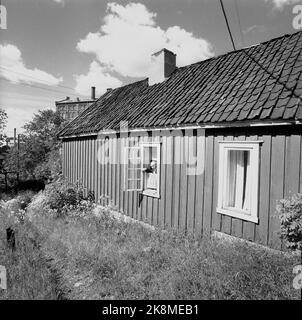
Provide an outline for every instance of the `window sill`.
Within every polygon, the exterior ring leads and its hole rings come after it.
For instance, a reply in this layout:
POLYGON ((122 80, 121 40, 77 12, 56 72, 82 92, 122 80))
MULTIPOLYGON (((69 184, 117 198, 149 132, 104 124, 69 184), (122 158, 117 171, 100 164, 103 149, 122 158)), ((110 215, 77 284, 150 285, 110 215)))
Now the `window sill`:
POLYGON ((156 191, 150 190, 146 189, 148 190, 143 190, 142 193, 144 195, 156 198, 160 198, 160 196, 158 192, 156 191))
POLYGON ((219 213, 243 220, 255 223, 258 223, 259 221, 258 217, 253 216, 249 215, 247 215, 242 211, 234 209, 216 208, 216 211, 219 213))

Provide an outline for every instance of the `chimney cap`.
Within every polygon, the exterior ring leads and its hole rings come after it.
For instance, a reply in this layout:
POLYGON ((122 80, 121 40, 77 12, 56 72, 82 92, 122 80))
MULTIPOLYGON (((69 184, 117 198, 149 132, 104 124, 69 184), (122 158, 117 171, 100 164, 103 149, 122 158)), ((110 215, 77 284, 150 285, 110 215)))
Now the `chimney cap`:
POLYGON ((152 54, 152 56, 155 55, 155 56, 160 54, 160 53, 164 51, 165 52, 172 54, 172 55, 176 56, 176 54, 170 50, 169 50, 165 48, 162 49, 152 54))
POLYGON ((95 86, 91 86, 91 99, 93 100, 97 99, 96 98, 95 94, 96 88, 95 86))

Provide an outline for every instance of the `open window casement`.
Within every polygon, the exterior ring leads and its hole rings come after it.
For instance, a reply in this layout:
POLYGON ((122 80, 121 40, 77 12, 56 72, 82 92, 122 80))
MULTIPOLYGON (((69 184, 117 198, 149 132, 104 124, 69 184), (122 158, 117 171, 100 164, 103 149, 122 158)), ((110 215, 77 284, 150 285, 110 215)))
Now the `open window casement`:
POLYGON ((139 145, 141 146, 127 147, 125 153, 127 161, 126 162, 127 164, 125 182, 127 191, 141 191, 145 195, 155 197, 160 197, 160 143, 143 143, 139 145))
POLYGON ((141 148, 138 146, 135 146, 131 147, 127 147, 125 148, 126 164, 127 164, 125 172, 125 182, 126 190, 129 191, 142 191, 142 173, 141 152, 141 148))
POLYGON ((142 176, 143 194, 155 197, 160 197, 160 143, 141 143, 142 161, 142 176))
POLYGON ((217 212, 237 218, 257 223, 258 221, 258 188, 259 156, 259 142, 244 142, 233 142, 232 143, 220 142, 219 151, 219 180, 218 203, 217 212))

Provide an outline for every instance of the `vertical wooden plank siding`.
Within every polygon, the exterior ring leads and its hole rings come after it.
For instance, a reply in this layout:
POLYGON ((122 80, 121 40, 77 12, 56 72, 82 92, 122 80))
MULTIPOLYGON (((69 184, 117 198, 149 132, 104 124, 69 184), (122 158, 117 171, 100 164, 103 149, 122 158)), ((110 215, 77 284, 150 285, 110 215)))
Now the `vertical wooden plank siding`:
POLYGON ((165 192, 166 190, 165 198, 166 196, 165 207, 165 225, 170 228, 172 227, 172 213, 173 191, 173 159, 173 137, 170 131, 168 133, 167 131, 166 144, 166 166, 165 164, 166 170, 166 182, 165 180, 166 185, 165 192))
POLYGON ((180 171, 180 187, 179 198, 180 202, 179 207, 179 227, 181 230, 185 230, 187 225, 187 201, 188 189, 187 191, 188 181, 186 163, 186 158, 185 156, 188 152, 188 139, 189 138, 184 135, 184 130, 182 130, 182 149, 180 171))
POLYGON ((182 142, 183 142, 181 129, 174 132, 174 154, 173 156, 174 160, 174 173, 173 171, 174 178, 173 191, 172 222, 172 227, 178 230, 179 224, 180 200, 180 179, 182 155, 183 153, 182 148, 182 142))
MULTIPOLYGON (((254 223, 247 221, 243 221, 243 231, 242 229, 243 235, 242 233, 243 238, 247 240, 254 241, 255 237, 255 223, 254 223)), ((252 135, 250 136, 246 135, 246 140, 252 141, 256 141, 258 140, 258 136, 256 135, 252 135)), ((259 182, 260 178, 258 181, 258 204, 259 202, 259 182)), ((260 154, 259 156, 259 169, 260 167, 260 154)), ((258 206, 258 215, 259 213, 259 204, 258 206)), ((260 147, 261 149, 261 144, 260 147)))
MULTIPOLYGON (((232 219, 231 217, 226 215, 222 215, 221 220, 221 231, 227 234, 231 234, 232 226, 232 219)), ((227 135, 229 136, 224 137, 224 139, 222 140, 233 141, 233 136, 227 135)))
POLYGON ((264 134, 258 137, 264 142, 260 145, 260 165, 259 188, 258 203, 259 201, 258 210, 259 224, 256 225, 255 236, 256 241, 264 245, 268 245, 268 234, 269 222, 270 200, 270 196, 269 198, 271 183, 270 185, 271 169, 271 135, 264 134))
POLYGON ((281 249, 280 230, 280 221, 278 216, 276 212, 276 207, 277 201, 283 198, 284 194, 284 179, 285 157, 285 135, 276 135, 272 137, 272 147, 271 170, 271 188, 270 209, 269 232, 269 246, 276 249, 281 249))
POLYGON ((96 163, 97 171, 96 188, 96 200, 98 204, 100 202, 101 190, 101 169, 100 165, 101 161, 101 155, 100 140, 101 139, 97 138, 96 143, 96 163))
POLYGON ((160 176, 160 193, 159 214, 159 225, 162 227, 166 226, 165 225, 165 217, 166 189, 166 164, 165 166, 167 155, 167 137, 165 132, 161 132, 162 143, 161 146, 161 155, 160 176))
POLYGON ((128 138, 128 134, 123 134, 116 136, 111 135, 105 143, 105 137, 74 138, 64 140, 62 144, 62 166, 63 174, 69 181, 76 182, 80 179, 86 188, 95 192, 96 200, 101 196, 106 196, 122 211, 135 219, 142 220, 151 224, 181 229, 186 229, 191 232, 209 234, 212 230, 216 230, 278 249, 282 247, 280 236, 280 222, 276 212, 276 202, 285 197, 302 191, 302 146, 301 131, 298 127, 290 128, 265 127, 259 128, 200 129, 194 130, 156 131, 151 135, 138 133, 128 138), (218 195, 219 163, 219 144, 221 140, 232 141, 261 141, 259 159, 258 224, 221 214, 216 213, 218 195), (161 141, 161 156, 160 199, 144 195, 136 191, 126 191, 125 182, 124 146, 128 143, 132 145, 153 141, 161 141), (110 159, 105 158, 108 154, 106 149, 108 145, 110 159), (193 166, 197 160, 197 167, 193 166), (198 167, 202 167, 200 173, 198 167))
POLYGON ((213 203, 212 224, 212 228, 215 230, 220 231, 221 229, 222 218, 220 213, 217 213, 216 211, 218 200, 218 191, 219 171, 219 142, 223 140, 223 136, 221 135, 215 135, 214 139, 214 165, 215 171, 214 169, 213 186, 213 203))
POLYGON ((101 174, 101 180, 100 189, 101 187, 100 195, 102 199, 102 201, 105 205, 106 197, 106 191, 105 180, 106 182, 105 175, 105 139, 101 137, 100 141, 101 159, 100 157, 101 163, 100 162, 101 174))
POLYGON ((205 129, 197 129, 197 136, 196 140, 197 148, 197 172, 196 179, 195 202, 195 230, 198 234, 202 234, 203 212, 204 188, 205 166, 205 129))
POLYGON ((210 135, 206 136, 206 151, 205 170, 205 174, 204 197, 204 211, 203 228, 203 232, 205 235, 209 235, 211 231, 212 204, 213 194, 213 176, 214 170, 213 165, 214 143, 214 139, 213 135, 210 135))
POLYGON ((185 136, 185 140, 187 145, 186 148, 189 151, 186 154, 186 166, 187 184, 188 182, 187 189, 187 216, 186 227, 189 232, 193 233, 194 229, 195 216, 195 199, 196 177, 196 130, 188 130, 185 136))
POLYGON ((301 136, 299 135, 296 134, 292 135, 286 135, 286 148, 285 171, 285 197, 290 196, 298 192, 299 190, 300 179, 299 175, 300 167, 300 158, 301 136))
POLYGON ((87 192, 89 192, 93 189, 91 189, 92 171, 93 162, 92 149, 92 141, 94 141, 90 138, 88 142, 87 140, 88 147, 88 151, 86 163, 87 163, 86 174, 87 188, 87 192))
POLYGON ((125 187, 125 163, 124 165, 125 157, 125 148, 127 140, 127 137, 125 133, 122 133, 120 137, 120 158, 121 162, 120 167, 120 182, 121 180, 120 187, 120 205, 119 207, 122 212, 124 212, 124 205, 125 187))

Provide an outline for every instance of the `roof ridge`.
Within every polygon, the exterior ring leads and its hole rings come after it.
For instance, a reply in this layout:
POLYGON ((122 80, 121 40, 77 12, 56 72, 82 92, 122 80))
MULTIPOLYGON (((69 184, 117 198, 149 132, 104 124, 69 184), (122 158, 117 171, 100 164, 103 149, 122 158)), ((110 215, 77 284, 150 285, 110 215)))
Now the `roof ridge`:
POLYGON ((280 39, 293 36, 299 33, 301 33, 302 35, 302 31, 298 31, 291 34, 285 34, 281 36, 268 40, 261 42, 257 44, 253 44, 249 46, 224 53, 202 60, 180 67, 177 68, 178 70, 194 66, 195 65, 199 64, 224 57, 225 56, 237 53, 241 51, 245 51, 251 48, 259 46, 276 41, 280 39))

